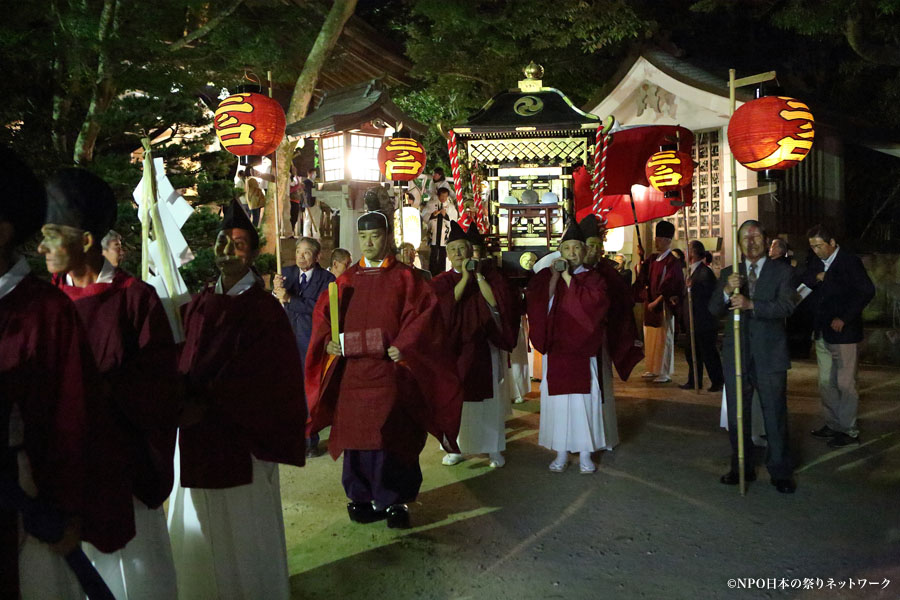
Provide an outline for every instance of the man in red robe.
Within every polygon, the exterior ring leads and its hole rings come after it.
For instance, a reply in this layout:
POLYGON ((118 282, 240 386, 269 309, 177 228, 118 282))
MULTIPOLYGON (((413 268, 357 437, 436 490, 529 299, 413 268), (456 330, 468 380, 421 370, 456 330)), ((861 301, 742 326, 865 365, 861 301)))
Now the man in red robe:
POLYGON ((7 507, 0 508, 0 598, 51 598, 63 600, 85 596, 63 559, 85 538, 108 552, 123 546, 133 534, 133 527, 126 522, 120 531, 99 531, 91 526, 105 517, 105 504, 87 477, 103 468, 106 457, 91 453, 91 438, 100 432, 93 425, 109 417, 97 394, 96 371, 75 306, 62 292, 32 275, 25 259, 14 252, 16 248, 32 237, 43 224, 46 212, 46 196, 42 185, 21 160, 10 152, 0 148, 0 161, 7 167, 0 199, 0 477, 63 516, 65 523, 64 537, 55 540, 39 539, 23 529, 23 519, 7 507))
MULTIPOLYGON (((48 203, 47 222, 42 229, 43 239, 38 247, 57 286, 72 299, 84 325, 97 367, 114 408, 119 457, 125 462, 128 476, 121 481, 106 481, 120 493, 122 484, 128 485, 131 517, 111 513, 108 518, 116 525, 127 526, 133 520, 137 535, 126 547, 110 555, 88 548, 88 553, 112 591, 122 598, 141 592, 160 597, 172 597, 177 587, 162 504, 172 489, 175 434, 179 405, 175 368, 175 347, 168 319, 154 289, 112 265, 103 257, 101 241, 115 222, 118 206, 112 191, 104 181, 86 170, 71 168, 56 172, 47 183, 48 203)), ((97 489, 99 494, 112 493, 97 489)))
POLYGON ((218 232, 214 251, 221 278, 187 304, 184 313, 185 341, 178 369, 186 377, 187 399, 179 433, 180 482, 170 502, 170 526, 176 565, 179 575, 179 598, 260 598, 286 600, 290 597, 278 463, 304 466, 306 409, 302 397, 296 393, 297 373, 302 369, 297 345, 285 310, 265 288, 251 266, 259 251, 259 235, 241 206, 233 201, 218 232))
POLYGON ((634 287, 636 295, 644 301, 644 349, 646 360, 646 371, 641 377, 652 379, 654 383, 670 383, 674 368, 674 309, 684 292, 684 279, 682 269, 678 260, 671 252, 671 245, 675 230, 674 224, 661 220, 656 226, 654 243, 656 252, 640 264, 634 287))
POLYGON ((609 403, 604 403, 597 357, 600 353, 604 342, 609 304, 608 289, 604 279, 596 270, 585 268, 586 247, 581 229, 573 222, 567 227, 560 244, 561 258, 532 276, 526 293, 527 309, 532 345, 544 355, 541 388, 541 411, 538 443, 558 453, 549 467, 552 472, 562 472, 568 467, 568 452, 579 452, 580 472, 587 474, 597 471, 590 453, 610 447, 606 428, 614 418, 609 415, 609 403))
POLYGON ((432 285, 438 298, 446 329, 448 359, 455 360, 459 378, 465 394, 458 441, 461 453, 448 453, 442 461, 444 465, 455 465, 463 460, 463 454, 488 454, 491 468, 505 466, 505 419, 510 410, 510 401, 506 387, 502 385, 501 351, 512 352, 517 340, 520 316, 510 286, 497 269, 491 268, 490 261, 473 259, 473 240, 483 242, 474 223, 467 234, 454 220, 447 241, 447 255, 453 268, 433 278, 432 285))
POLYGON ((312 337, 307 355, 306 387, 311 416, 311 432, 316 432, 331 424, 329 450, 334 459, 344 453, 343 484, 349 500, 348 511, 351 521, 367 523, 386 518, 389 528, 409 528, 408 502, 415 499, 423 479, 418 461, 428 430, 442 441, 444 447, 457 452, 456 438, 458 434, 462 395, 455 373, 446 369, 442 320, 436 297, 429 284, 390 254, 387 217, 375 211, 361 215, 356 224, 363 258, 338 278, 340 341, 332 339, 329 295, 323 293, 314 312, 312 337))

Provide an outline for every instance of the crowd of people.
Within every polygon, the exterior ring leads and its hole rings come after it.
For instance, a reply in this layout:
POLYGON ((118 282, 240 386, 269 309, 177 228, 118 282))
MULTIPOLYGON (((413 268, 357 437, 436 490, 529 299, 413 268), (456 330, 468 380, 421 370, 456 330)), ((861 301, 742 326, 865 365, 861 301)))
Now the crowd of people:
MULTIPOLYGON (((827 229, 817 226, 808 235, 814 257, 802 273, 767 253, 767 234, 757 221, 746 221, 738 231, 743 260, 738 274, 724 268, 718 279, 705 263, 706 250, 698 241, 689 245, 687 266, 673 255, 674 226, 664 221, 656 225, 655 252, 637 265, 633 285, 619 262, 603 257, 604 224, 593 216, 568 224, 558 246, 522 290, 504 276, 475 226, 463 230, 445 186, 436 178, 431 201, 422 209, 430 229, 430 270, 415 267, 416 247, 393 248, 392 221, 374 206, 355 223, 362 255, 356 263, 344 248, 332 251, 330 268, 321 268, 319 240, 306 236, 296 243, 295 263, 266 285, 253 266, 261 242, 252 216, 236 201, 226 211, 213 248, 220 276, 182 309, 176 335, 153 288, 120 269, 121 237, 115 234, 116 202, 108 184, 83 169, 62 169, 42 184, 17 157, 3 151, 3 161, 13 167, 0 200, 0 476, 0 597, 83 598, 71 557, 84 551, 116 598, 286 598, 290 597, 278 465, 300 466, 321 453, 319 433, 330 427, 327 452, 341 463, 350 521, 410 528, 409 508, 423 482, 419 459, 429 433, 441 443, 447 467, 483 454, 493 469, 506 465, 506 420, 513 404, 530 391, 527 344, 541 356, 539 444, 554 454, 548 470, 562 474, 575 454, 580 474, 596 472, 595 453, 618 445, 613 369, 624 381, 643 359, 648 380, 663 385, 672 379, 677 315, 694 322, 698 378, 705 367, 713 393, 724 389, 733 460, 721 483, 738 484, 733 327, 726 327, 721 360, 716 342, 720 319, 740 308, 744 398, 759 397, 767 436, 766 466, 779 493, 796 489, 788 448, 786 390, 789 355, 784 323, 796 307, 799 282, 810 293, 825 424, 811 434, 836 447, 859 442, 855 373, 863 310, 875 291, 859 259, 840 247, 827 229), (40 231, 50 283, 31 274, 18 249, 40 231), (634 312, 635 300, 644 303, 642 342, 634 312)), ((751 452, 746 480, 757 477, 751 452)), ((745 447, 753 448, 748 426, 745 447)))

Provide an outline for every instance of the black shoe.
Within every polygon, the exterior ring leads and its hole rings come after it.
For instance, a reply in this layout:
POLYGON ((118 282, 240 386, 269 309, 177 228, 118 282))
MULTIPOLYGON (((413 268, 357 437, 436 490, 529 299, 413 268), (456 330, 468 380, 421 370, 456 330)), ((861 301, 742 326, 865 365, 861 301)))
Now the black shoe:
POLYGON ((796 489, 796 484, 792 478, 773 478, 770 479, 770 483, 774 486, 779 493, 786 494, 793 494, 796 489))
MULTIPOLYGON (((735 471, 729 471, 729 472, 720 477, 720 483, 727 485, 739 485, 739 473, 735 471)), ((756 480, 756 475, 754 470, 747 470, 745 473, 745 482, 752 482, 756 480)))
POLYGON ((683 390, 692 390, 694 389, 694 385, 692 382, 688 382, 679 386, 678 387, 683 390))
POLYGON ((813 437, 825 439, 834 437, 838 432, 825 425, 820 428, 812 431, 811 434, 813 437))
POLYGON ((306 453, 306 458, 314 458, 319 457, 325 454, 325 450, 320 449, 317 445, 316 447, 311 447, 307 448, 306 453))
POLYGON ((378 521, 384 519, 387 515, 386 511, 376 511, 371 502, 350 502, 347 506, 348 514, 351 521, 358 523, 366 524, 378 521))
POLYGON ((387 524, 388 528, 405 529, 410 528, 410 520, 408 508, 405 504, 395 504, 390 506, 386 509, 387 519, 387 524))
POLYGON ((828 446, 832 448, 839 448, 851 445, 859 445, 860 443, 858 436, 851 436, 842 432, 836 432, 827 443, 828 446))
POLYGON ((723 384, 719 383, 720 384, 714 384, 709 387, 707 391, 715 393, 717 392, 721 392, 723 388, 723 384))

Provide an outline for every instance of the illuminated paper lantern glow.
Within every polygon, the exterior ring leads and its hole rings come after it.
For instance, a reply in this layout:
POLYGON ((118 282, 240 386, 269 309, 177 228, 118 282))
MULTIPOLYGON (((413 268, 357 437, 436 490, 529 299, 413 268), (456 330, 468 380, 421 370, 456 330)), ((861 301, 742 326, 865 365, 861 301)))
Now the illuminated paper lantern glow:
POLYGON ((645 166, 645 173, 648 181, 653 188, 664 193, 668 196, 671 191, 678 195, 678 191, 691 183, 693 171, 693 160, 688 154, 673 150, 665 150, 653 154, 648 160, 645 166))
POLYGON ((793 98, 780 96, 766 96, 746 103, 736 110, 728 124, 728 142, 736 160, 751 171, 776 170, 786 170, 796 165, 806 157, 813 145, 814 131, 814 118, 806 104, 793 98))
POLYGON ((226 150, 238 156, 265 156, 274 152, 284 137, 286 122, 284 111, 279 103, 273 99, 258 93, 239 93, 227 97, 221 101, 215 112, 214 125, 219 141, 226 150))
POLYGON ((382 145, 378 153, 378 162, 380 170, 388 181, 408 181, 414 179, 420 175, 424 169, 426 162, 426 152, 424 147, 416 140, 409 138, 387 138, 382 145))

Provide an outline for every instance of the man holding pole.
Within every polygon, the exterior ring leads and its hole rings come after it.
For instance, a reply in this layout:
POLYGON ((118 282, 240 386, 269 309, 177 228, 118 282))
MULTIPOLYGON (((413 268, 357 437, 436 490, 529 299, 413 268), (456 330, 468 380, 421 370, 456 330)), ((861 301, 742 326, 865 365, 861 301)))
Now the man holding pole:
MULTIPOLYGON (((709 302, 717 283, 715 274, 704 262, 705 247, 701 241, 695 240, 689 244, 689 264, 690 274, 686 282, 687 291, 691 298, 690 307, 693 315, 694 341, 696 347, 697 369, 697 388, 703 388, 703 369, 705 365, 711 384, 709 392, 721 392, 723 385, 722 365, 717 346, 718 320, 709 311, 709 302)), ((679 387, 686 390, 695 389, 693 353, 690 344, 684 349, 688 367, 688 382, 679 387)), ((684 327, 689 328, 689 315, 685 310, 684 327)))
POLYGON ((178 599, 191 600, 198 598, 287 600, 290 595, 278 463, 303 466, 306 407, 296 391, 296 381, 284 375, 301 370, 299 354, 287 315, 277 300, 264 289, 252 266, 259 249, 259 235, 240 205, 233 201, 217 236, 214 252, 221 275, 215 286, 205 289, 184 308, 185 341, 178 369, 184 377, 187 397, 179 431, 180 481, 171 498, 169 520, 175 564, 179 574, 178 599))
POLYGON ((661 221, 656 224, 654 244, 656 252, 640 264, 634 286, 637 297, 644 299, 644 334, 646 370, 642 377, 652 379, 654 383, 669 383, 674 370, 674 320, 673 307, 683 293, 684 285, 684 277, 678 261, 671 253, 671 246, 675 231, 674 225, 666 221, 661 221))
POLYGON ((459 452, 456 440, 459 430, 462 394, 456 374, 446 368, 443 328, 437 297, 427 282, 393 257, 387 217, 379 211, 369 211, 356 221, 363 259, 348 269, 318 301, 313 316, 313 331, 306 362, 306 388, 311 416, 311 434, 331 425, 329 452, 336 459, 343 453, 343 486, 350 501, 347 507, 350 520, 361 524, 387 519, 388 528, 409 528, 408 503, 416 498, 423 478, 417 459, 426 441, 426 430, 435 435, 449 451, 459 452))
MULTIPOLYGON (((750 428, 751 402, 754 392, 758 392, 767 436, 766 465, 771 477, 771 482, 780 493, 790 494, 796 490, 789 451, 786 397, 787 374, 790 364, 784 320, 793 312, 793 290, 790 266, 766 258, 766 236, 761 224, 754 220, 747 220, 738 229, 738 239, 743 256, 738 275, 729 267, 725 268, 709 302, 709 311, 719 319, 733 310, 740 310, 740 326, 743 408, 743 447, 751 451, 753 447, 750 428)), ((724 370, 730 440, 732 448, 731 469, 719 479, 724 485, 740 484, 736 400, 737 392, 734 327, 726 326, 723 346, 724 370)), ((745 478, 748 482, 756 480, 754 460, 751 454, 745 478)))

